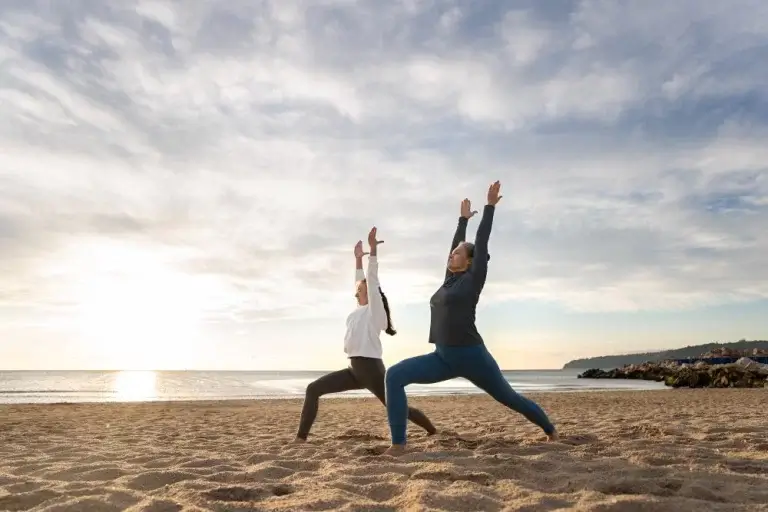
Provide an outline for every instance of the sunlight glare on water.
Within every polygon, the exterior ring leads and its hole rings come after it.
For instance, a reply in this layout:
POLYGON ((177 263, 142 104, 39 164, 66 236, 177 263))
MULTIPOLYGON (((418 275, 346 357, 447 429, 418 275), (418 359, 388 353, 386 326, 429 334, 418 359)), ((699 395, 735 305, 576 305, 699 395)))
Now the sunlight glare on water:
POLYGON ((114 386, 115 397, 120 401, 139 401, 152 400, 157 398, 157 376, 155 371, 120 371, 115 374, 113 386, 114 386))

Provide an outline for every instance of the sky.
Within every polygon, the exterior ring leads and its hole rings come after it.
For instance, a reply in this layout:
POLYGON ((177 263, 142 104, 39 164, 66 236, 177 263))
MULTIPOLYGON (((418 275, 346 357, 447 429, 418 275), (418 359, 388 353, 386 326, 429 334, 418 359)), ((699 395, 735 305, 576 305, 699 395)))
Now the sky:
MULTIPOLYGON (((3 369, 337 369, 346 366, 343 344, 346 317, 355 307, 353 246, 375 224, 380 232, 380 280, 391 304, 397 336, 382 335, 386 365, 428 351, 429 298, 439 285, 463 197, 481 211, 489 183, 501 180, 503 198, 495 214, 488 281, 478 307, 478 328, 503 369, 557 368, 573 358, 669 348, 714 341, 768 338, 768 66, 768 3, 758 0, 704 1, 342 0, 47 1, 9 0, 0 4, 0 364, 3 369)), ((467 237, 473 240, 479 216, 471 220, 467 237)))

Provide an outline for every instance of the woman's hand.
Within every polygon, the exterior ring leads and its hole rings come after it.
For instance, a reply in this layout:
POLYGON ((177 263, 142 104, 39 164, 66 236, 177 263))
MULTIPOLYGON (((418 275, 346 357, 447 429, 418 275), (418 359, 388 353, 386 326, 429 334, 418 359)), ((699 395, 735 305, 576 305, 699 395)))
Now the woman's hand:
POLYGON ((460 209, 462 217, 469 219, 478 212, 476 211, 471 211, 471 203, 469 199, 466 198, 462 201, 460 209))
POLYGON ((359 240, 356 244, 354 248, 354 254, 357 259, 362 259, 362 257, 368 253, 363 251, 363 244, 361 240, 359 240))
POLYGON ((370 253, 372 256, 376 254, 376 249, 379 244, 384 242, 376 239, 377 232, 377 228, 374 226, 370 231, 368 237, 368 242, 370 249, 370 253))
POLYGON ((493 184, 490 185, 487 196, 487 204, 494 206, 504 197, 499 194, 500 190, 500 183, 497 179, 493 184))

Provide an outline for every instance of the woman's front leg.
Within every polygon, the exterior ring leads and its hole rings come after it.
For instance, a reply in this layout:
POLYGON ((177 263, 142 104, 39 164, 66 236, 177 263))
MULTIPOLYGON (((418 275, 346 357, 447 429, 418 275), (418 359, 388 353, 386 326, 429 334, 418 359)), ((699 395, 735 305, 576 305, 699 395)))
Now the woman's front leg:
POLYGON ((406 444, 408 408, 405 387, 411 384, 429 384, 444 381, 454 377, 450 368, 437 353, 429 354, 406 359, 387 369, 385 380, 387 413, 390 428, 392 445, 384 454, 397 455, 403 452, 406 444))

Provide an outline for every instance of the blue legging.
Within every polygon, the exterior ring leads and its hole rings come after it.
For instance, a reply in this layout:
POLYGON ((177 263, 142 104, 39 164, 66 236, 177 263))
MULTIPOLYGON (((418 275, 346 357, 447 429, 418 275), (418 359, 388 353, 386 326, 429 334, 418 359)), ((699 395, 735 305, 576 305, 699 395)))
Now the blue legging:
POLYGON ((440 382, 459 377, 465 378, 487 393, 497 401, 522 415, 543 429, 546 434, 552 434, 555 429, 544 411, 533 401, 515 392, 503 376, 497 363, 484 345, 464 346, 449 346, 437 345, 433 353, 406 359, 388 368, 385 379, 386 385, 386 404, 391 433, 392 444, 406 444, 406 434, 408 409, 405 387, 411 384, 428 384, 440 382))

